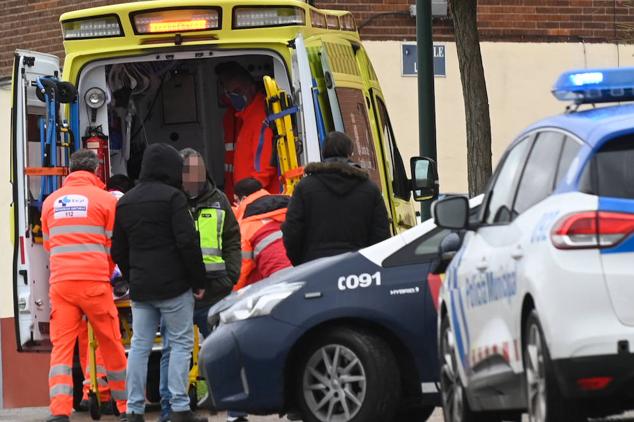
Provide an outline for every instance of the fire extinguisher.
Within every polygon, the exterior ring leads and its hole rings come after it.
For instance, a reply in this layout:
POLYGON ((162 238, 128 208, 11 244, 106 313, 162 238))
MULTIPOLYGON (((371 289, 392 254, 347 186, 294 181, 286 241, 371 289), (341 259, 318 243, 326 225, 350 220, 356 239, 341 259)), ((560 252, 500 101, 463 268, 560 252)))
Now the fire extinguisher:
POLYGON ((88 129, 89 136, 82 138, 83 144, 83 148, 94 151, 98 157, 99 163, 96 173, 99 178, 105 183, 108 181, 110 169, 109 154, 109 146, 108 137, 99 130, 95 128, 88 129))

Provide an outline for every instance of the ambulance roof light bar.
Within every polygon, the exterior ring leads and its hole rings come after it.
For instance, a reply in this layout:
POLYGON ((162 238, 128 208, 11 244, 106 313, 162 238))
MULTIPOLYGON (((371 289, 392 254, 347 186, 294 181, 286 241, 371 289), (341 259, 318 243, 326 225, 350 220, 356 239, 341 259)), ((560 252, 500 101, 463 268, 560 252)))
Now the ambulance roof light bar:
POLYGON ((67 20, 62 22, 62 29, 64 40, 73 40, 86 39, 103 38, 118 37, 123 36, 123 31, 118 16, 114 15, 109 15, 67 20))
POLYGON ((189 8, 172 8, 156 9, 151 11, 135 12, 131 13, 131 18, 135 33, 138 35, 168 33, 178 33, 198 31, 205 31, 221 29, 221 9, 218 7, 193 7, 189 8))
POLYGON ((299 7, 287 6, 237 6, 233 8, 233 29, 246 29, 272 27, 287 26, 301 26, 306 25, 306 18, 304 9, 299 7))
POLYGON ((589 69, 568 71, 563 73, 556 82, 552 90, 553 95, 559 100, 564 101, 572 101, 578 105, 611 102, 630 101, 634 101, 634 67, 625 67, 623 68, 589 69))

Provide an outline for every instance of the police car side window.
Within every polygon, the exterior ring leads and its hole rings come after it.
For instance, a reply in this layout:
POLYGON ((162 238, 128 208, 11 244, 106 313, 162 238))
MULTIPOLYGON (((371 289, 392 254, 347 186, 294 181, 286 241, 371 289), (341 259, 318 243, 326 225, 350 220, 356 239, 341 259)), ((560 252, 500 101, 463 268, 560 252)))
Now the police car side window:
POLYGON ((519 215, 551 194, 553 190, 557 170, 564 137, 562 133, 550 131, 546 131, 538 134, 531 151, 518 187, 514 208, 514 216, 519 215))
POLYGON ((525 163, 528 152, 532 143, 532 137, 528 136, 519 141, 507 154, 500 165, 494 182, 487 195, 487 205, 483 220, 484 224, 502 224, 510 222, 513 218, 512 207, 518 181, 525 163))
POLYGON ((566 175, 571 164, 581 148, 581 144, 579 142, 568 137, 566 137, 562 150, 559 162, 556 178, 555 189, 566 175))

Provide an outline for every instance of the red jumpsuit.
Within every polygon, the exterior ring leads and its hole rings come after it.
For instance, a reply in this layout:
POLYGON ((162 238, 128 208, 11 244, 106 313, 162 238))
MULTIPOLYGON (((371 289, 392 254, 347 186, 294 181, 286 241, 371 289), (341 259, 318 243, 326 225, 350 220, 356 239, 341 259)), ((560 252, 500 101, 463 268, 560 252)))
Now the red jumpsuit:
POLYGON ((241 121, 240 129, 236 140, 234 156, 233 178, 235 182, 251 177, 257 179, 268 192, 276 194, 281 191, 277 167, 271 163, 273 152, 273 133, 268 127, 265 131, 261 154, 259 160, 260 167, 258 172, 255 165, 257 151, 263 122, 267 117, 264 94, 258 92, 245 109, 235 114, 241 121))
POLYGON ((51 302, 50 335, 53 348, 51 355, 49 378, 50 410, 52 415, 70 415, 72 411, 73 394, 72 366, 74 346, 81 329, 82 316, 86 316, 92 325, 105 361, 105 368, 111 392, 120 412, 126 412, 126 358, 120 335, 118 313, 113 299, 110 279, 114 266, 110 254, 111 239, 115 215, 116 199, 104 189, 104 185, 95 174, 84 171, 72 172, 65 180, 63 187, 52 193, 44 202, 42 210, 42 224, 45 248, 50 254, 50 298, 51 302))

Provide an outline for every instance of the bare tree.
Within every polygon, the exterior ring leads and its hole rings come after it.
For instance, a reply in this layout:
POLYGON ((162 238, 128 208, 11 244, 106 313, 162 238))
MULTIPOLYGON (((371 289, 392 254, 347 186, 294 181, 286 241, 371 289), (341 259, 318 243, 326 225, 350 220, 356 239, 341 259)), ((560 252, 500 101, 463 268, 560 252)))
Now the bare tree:
POLYGON ((473 196, 483 192, 492 171, 491 132, 488 98, 481 53, 477 21, 477 0, 451 0, 451 6, 454 32, 456 41, 466 118, 468 177, 469 194, 473 196))

